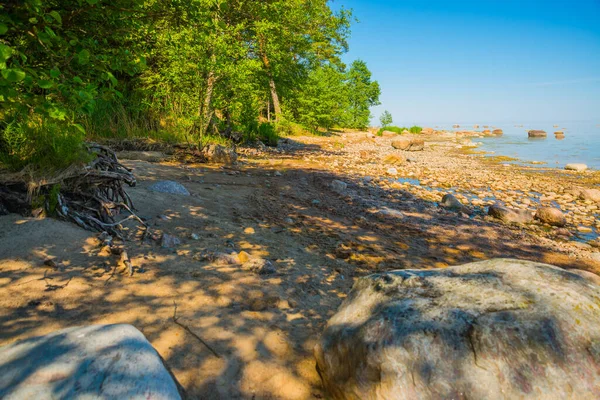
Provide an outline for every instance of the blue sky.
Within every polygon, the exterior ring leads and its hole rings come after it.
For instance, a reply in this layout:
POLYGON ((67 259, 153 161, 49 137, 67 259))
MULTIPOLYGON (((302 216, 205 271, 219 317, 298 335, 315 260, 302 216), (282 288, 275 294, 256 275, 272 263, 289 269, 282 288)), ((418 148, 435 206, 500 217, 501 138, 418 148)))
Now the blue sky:
POLYGON ((341 6, 352 9, 359 22, 353 24, 349 53, 342 58, 348 63, 357 58, 364 59, 382 88, 381 105, 372 109, 375 123, 384 108, 392 112, 395 124, 482 123, 590 121, 600 124, 600 0, 545 0, 480 0, 476 1, 446 0, 333 0, 332 5, 335 10, 341 6))

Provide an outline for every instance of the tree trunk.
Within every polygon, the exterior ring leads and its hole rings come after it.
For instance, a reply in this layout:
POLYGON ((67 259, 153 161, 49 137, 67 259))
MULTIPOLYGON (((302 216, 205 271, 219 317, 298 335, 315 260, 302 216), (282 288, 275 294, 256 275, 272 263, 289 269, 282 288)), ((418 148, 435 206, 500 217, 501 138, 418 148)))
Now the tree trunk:
POLYGON ((275 120, 278 121, 281 114, 281 108, 278 95, 277 92, 275 82, 271 74, 269 72, 269 83, 271 95, 273 103, 274 110, 275 116, 275 120))
POLYGON ((214 72, 211 70, 208 75, 205 95, 204 100, 199 109, 199 113, 201 117, 201 129, 200 134, 201 136, 205 134, 213 114, 212 106, 211 105, 214 86, 216 79, 214 72))

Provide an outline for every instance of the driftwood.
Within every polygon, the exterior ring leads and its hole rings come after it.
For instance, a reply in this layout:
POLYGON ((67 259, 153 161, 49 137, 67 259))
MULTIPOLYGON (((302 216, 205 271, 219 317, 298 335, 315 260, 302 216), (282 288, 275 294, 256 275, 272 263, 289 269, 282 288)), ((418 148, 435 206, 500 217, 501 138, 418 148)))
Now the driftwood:
POLYGON ((8 175, 0 177, 0 201, 9 211, 23 213, 27 207, 31 211, 32 198, 44 196, 44 209, 62 219, 71 221, 85 229, 94 231, 105 232, 122 239, 121 224, 133 218, 146 228, 146 224, 134 212, 133 202, 125 190, 125 185, 135 186, 136 178, 130 170, 119 162, 114 151, 107 147, 94 143, 87 143, 86 148, 96 157, 85 166, 73 166, 51 178, 35 182, 25 173, 8 175), (129 215, 123 218, 118 215, 125 210, 129 215))

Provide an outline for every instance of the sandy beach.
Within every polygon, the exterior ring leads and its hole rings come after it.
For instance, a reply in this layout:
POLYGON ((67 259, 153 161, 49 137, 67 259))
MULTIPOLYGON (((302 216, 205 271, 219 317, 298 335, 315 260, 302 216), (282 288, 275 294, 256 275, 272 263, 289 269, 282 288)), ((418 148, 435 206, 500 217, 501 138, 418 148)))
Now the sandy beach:
POLYGON ((152 230, 144 238, 137 224, 129 224, 124 244, 135 270, 131 278, 117 256, 109 252, 98 235, 54 219, 36 219, 13 214, 0 217, 0 326, 0 345, 70 326, 124 322, 135 325, 148 338, 191 398, 215 399, 250 398, 304 399, 325 397, 311 351, 325 324, 343 300, 356 278, 378 271, 398 269, 443 267, 498 257, 521 258, 600 274, 599 203, 581 198, 581 190, 599 188, 599 171, 574 172, 535 166, 507 165, 499 155, 480 154, 470 138, 452 134, 414 136, 425 141, 423 151, 403 151, 392 148, 393 135, 379 137, 367 132, 283 138, 277 148, 240 147, 237 165, 182 164, 165 155, 163 162, 149 162, 147 153, 128 151, 125 164, 132 168, 139 184, 129 191, 140 216, 144 217, 152 230), (539 206, 559 207, 565 215, 566 225, 559 227, 536 221, 526 224, 509 224, 487 215, 489 206, 496 203, 534 213, 539 206), (149 191, 149 186, 159 180, 176 180, 191 192, 190 197, 149 191), (446 207, 440 205, 445 194, 451 194, 462 204, 446 207), (164 234, 178 239, 179 243, 164 244, 164 234))

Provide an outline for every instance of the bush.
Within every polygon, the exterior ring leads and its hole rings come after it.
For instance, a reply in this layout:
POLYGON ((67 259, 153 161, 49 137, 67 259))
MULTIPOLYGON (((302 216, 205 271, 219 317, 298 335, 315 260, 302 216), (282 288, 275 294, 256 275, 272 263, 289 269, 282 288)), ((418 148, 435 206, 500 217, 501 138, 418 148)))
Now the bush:
POLYGON ((287 119, 282 119, 275 124, 276 133, 280 136, 295 136, 310 135, 311 133, 305 128, 301 125, 297 123, 291 121, 287 119))
POLYGON ((269 123, 261 123, 258 128, 258 136, 261 141, 265 144, 269 146, 277 146, 280 137, 277 132, 273 124, 269 123))
POLYGON ((73 164, 89 162, 92 156, 86 150, 83 144, 86 135, 78 127, 64 123, 44 120, 24 122, 11 122, 2 127, 0 133, 0 162, 11 170, 17 171, 30 164, 38 171, 46 174, 63 169, 73 164))
POLYGON ((405 127, 388 126, 386 127, 380 128, 378 132, 377 133, 378 136, 382 136, 383 132, 385 131, 389 131, 394 132, 398 134, 402 134, 402 132, 407 131, 414 134, 420 134, 422 130, 422 127, 418 126, 413 126, 409 128, 405 127))

